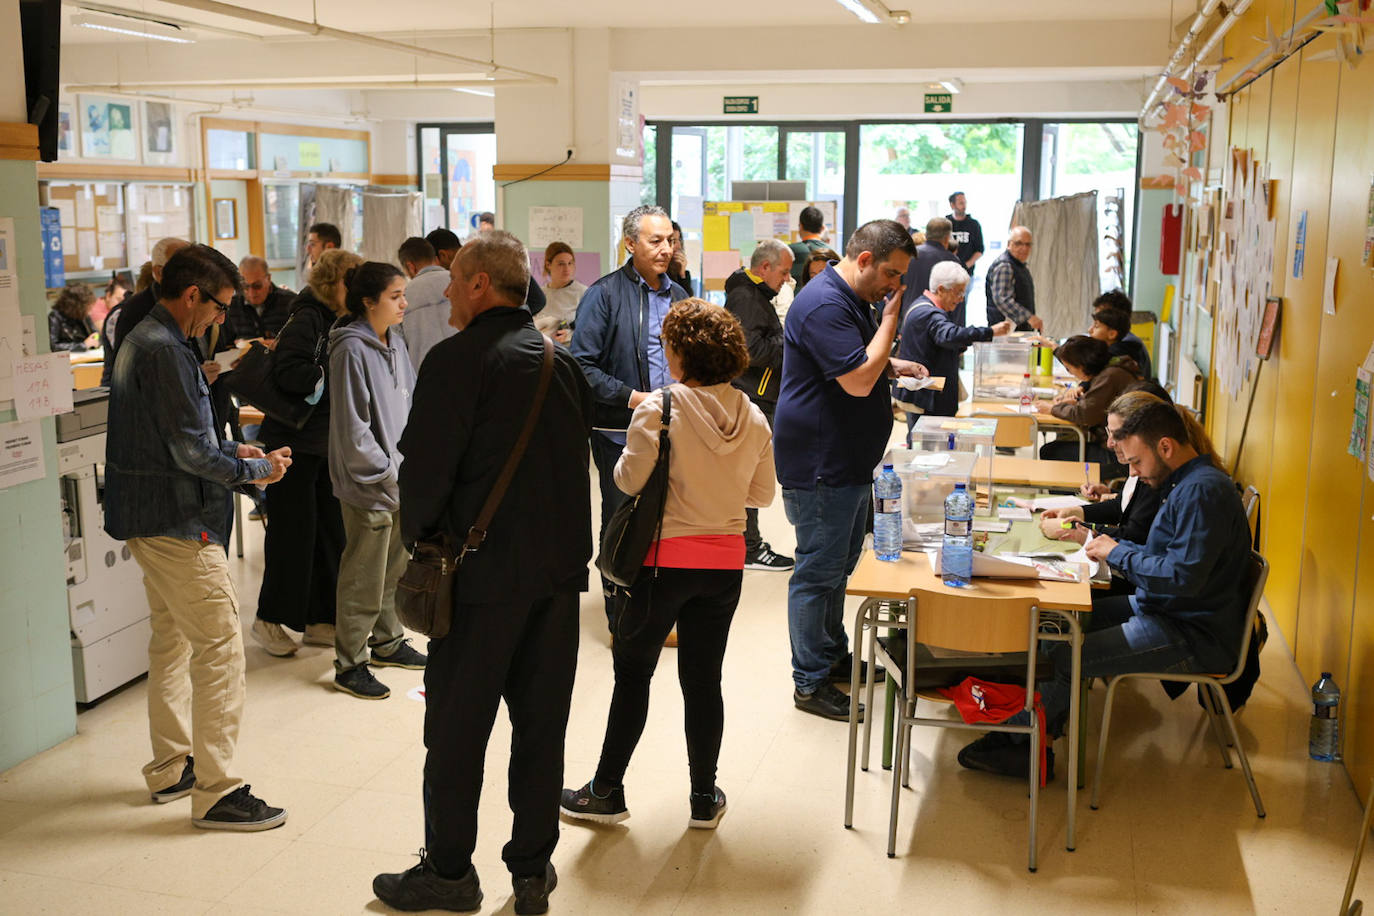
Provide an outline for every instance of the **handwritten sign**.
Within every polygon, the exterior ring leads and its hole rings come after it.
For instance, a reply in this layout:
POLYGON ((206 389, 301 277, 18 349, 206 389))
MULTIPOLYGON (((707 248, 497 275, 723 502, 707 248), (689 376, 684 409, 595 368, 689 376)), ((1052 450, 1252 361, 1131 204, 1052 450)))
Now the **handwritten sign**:
POLYGON ((529 225, 528 246, 534 249, 543 249, 555 241, 563 241, 575 250, 581 249, 583 244, 583 211, 582 207, 532 206, 529 210, 529 225))
POLYGON ((0 489, 43 478, 45 474, 43 451, 40 427, 36 421, 0 424, 0 489))
POLYGON ((13 360, 12 387, 16 412, 20 420, 30 420, 70 412, 73 408, 71 359, 65 351, 33 357, 22 356, 13 360))

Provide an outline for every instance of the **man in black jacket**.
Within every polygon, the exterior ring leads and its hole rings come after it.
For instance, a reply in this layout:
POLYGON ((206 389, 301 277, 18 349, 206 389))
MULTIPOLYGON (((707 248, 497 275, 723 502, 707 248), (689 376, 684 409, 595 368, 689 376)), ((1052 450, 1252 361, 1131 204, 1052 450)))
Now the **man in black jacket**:
MULTIPOLYGON (((472 861, 486 747, 501 698, 506 700, 513 731, 508 793, 515 820, 502 856, 513 877, 516 913, 543 913, 557 878, 549 859, 557 843, 564 746, 579 638, 578 593, 586 590, 591 541, 588 445, 594 401, 584 373, 570 354, 560 346, 544 404, 528 446, 478 550, 467 555, 457 572, 451 632, 430 642, 425 679, 425 842, 421 862, 404 873, 377 875, 372 889, 383 902, 399 910, 477 910, 483 897, 472 861)), ((468 241, 450 266, 452 321, 462 332, 435 345, 421 366, 407 426, 398 447, 404 457, 399 473, 401 528, 406 543, 444 531, 461 542, 476 519, 517 438, 536 390, 545 344, 522 305, 530 276, 524 244, 508 233, 492 230, 468 241)))
POLYGON ((274 339, 288 318, 297 294, 292 291, 273 284, 267 260, 251 254, 241 260, 239 267, 244 283, 244 292, 230 303, 224 335, 232 342, 243 339, 274 339))
MULTIPOLYGON (((664 317, 673 303, 688 296, 667 274, 672 252, 672 225, 666 211, 654 205, 631 209, 623 223, 623 243, 629 258, 624 265, 592 283, 579 304, 573 338, 569 349, 581 365, 596 398, 595 432, 591 440, 592 456, 599 472, 602 530, 617 507, 628 498, 614 483, 613 472, 625 443, 625 434, 634 408, 651 392, 671 382, 659 334, 664 317)), ((608 625, 613 625, 618 599, 614 584, 602 579, 608 625)))
MULTIPOLYGON (((750 267, 737 270, 726 280, 726 308, 738 318, 744 329, 750 357, 749 367, 734 383, 761 409, 771 425, 779 389, 782 369, 783 329, 772 301, 790 274, 794 259, 790 246, 774 238, 760 242, 751 256, 750 267)), ((745 568, 782 571, 793 569, 793 558, 775 553, 760 535, 757 508, 746 508, 746 545, 745 568)))

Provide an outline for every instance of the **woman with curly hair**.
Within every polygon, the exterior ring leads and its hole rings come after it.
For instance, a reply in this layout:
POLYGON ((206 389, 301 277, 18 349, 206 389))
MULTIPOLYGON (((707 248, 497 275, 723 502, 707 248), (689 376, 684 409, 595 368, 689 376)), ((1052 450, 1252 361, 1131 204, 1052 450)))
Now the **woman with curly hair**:
POLYGON ((99 342, 99 336, 89 317, 96 298, 90 287, 80 283, 73 283, 67 285, 61 290, 48 315, 48 325, 51 351, 82 351, 96 347, 99 342))
POLYGON ((614 470, 615 483, 627 494, 636 495, 646 484, 656 463, 665 391, 670 392, 668 490, 659 540, 649 547, 644 566, 617 618, 617 633, 613 646, 615 685, 599 764, 594 778, 580 789, 564 789, 561 809, 570 818, 613 824, 628 818, 622 779, 646 722, 651 681, 665 638, 676 623, 678 634, 678 671, 683 697, 690 776, 690 827, 713 829, 725 811, 726 799, 714 782, 724 720, 720 673, 731 623, 740 595, 745 555, 745 508, 768 506, 776 489, 770 428, 761 411, 731 382, 749 366, 749 356, 741 323, 725 309, 694 297, 674 303, 662 324, 661 339, 671 376, 679 381, 649 395, 634 411, 624 450, 614 470))

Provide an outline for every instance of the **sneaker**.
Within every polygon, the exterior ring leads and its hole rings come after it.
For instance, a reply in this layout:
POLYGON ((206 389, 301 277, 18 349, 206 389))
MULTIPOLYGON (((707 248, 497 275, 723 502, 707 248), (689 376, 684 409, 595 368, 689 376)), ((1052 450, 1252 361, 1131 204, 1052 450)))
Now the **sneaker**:
MULTIPOLYGON (((1030 770, 1028 742, 1024 736, 1003 732, 989 732, 961 749, 957 757, 959 764, 968 769, 1028 780, 1030 770)), ((1045 782, 1054 780, 1054 753, 1052 748, 1047 748, 1045 782)))
MULTIPOLYGON (((829 683, 825 683, 809 694, 794 689, 794 706, 805 712, 832 720, 849 721, 851 698, 829 683)), ((863 721, 864 708, 860 702, 858 709, 858 721, 863 721)))
MULTIPOLYGON (((831 668, 828 676, 830 680, 847 683, 851 681, 853 657, 852 653, 837 661, 831 668)), ((860 662, 860 683, 866 683, 868 679, 868 664, 865 660, 860 662)), ((875 666, 875 678, 884 678, 886 671, 881 666, 875 666)))
POLYGON ((767 543, 762 543, 758 549, 746 558, 744 568, 769 571, 783 571, 790 570, 795 566, 793 558, 779 554, 773 551, 767 543))
POLYGON ((371 653, 371 664, 378 667, 396 667, 414 670, 421 670, 425 668, 427 661, 427 656, 410 647, 408 639, 403 639, 398 647, 391 654, 383 656, 378 654, 374 648, 371 653))
POLYGON ((249 521, 264 521, 268 518, 265 510, 261 508, 256 508, 251 511, 247 517, 249 521))
POLYGON ((372 888, 376 897, 392 909, 404 911, 420 911, 434 909, 462 912, 479 910, 483 897, 477 873, 471 864, 463 876, 457 879, 445 878, 435 871, 422 849, 420 853, 420 863, 405 872, 392 874, 378 874, 373 881, 372 888))
POLYGON ((594 779, 578 790, 563 789, 560 805, 561 813, 570 818, 605 824, 615 824, 628 819, 630 815, 625 802, 623 787, 612 788, 603 796, 595 793, 593 787, 594 779))
POLYGON ((712 793, 691 793, 690 798, 691 814, 688 827, 698 829, 715 829, 727 809, 726 796, 718 787, 714 787, 712 793))
POLYGON ((195 784, 194 763, 194 758, 188 755, 179 781, 171 786, 151 793, 151 798, 153 802, 161 804, 173 801, 189 795, 195 784))
POLYGON ((549 861, 543 875, 513 877, 512 881, 515 899, 514 911, 521 916, 528 914, 542 914, 548 911, 548 896, 557 887, 557 876, 554 866, 549 861))
POLYGON ((223 797, 201 818, 193 818, 193 825, 205 829, 216 829, 248 832, 272 829, 285 823, 288 813, 283 809, 269 806, 262 800, 252 795, 250 785, 245 784, 223 797))
POLYGON ((252 635, 259 644, 267 653, 276 657, 288 657, 294 655, 299 648, 298 644, 291 638, 280 624, 265 621, 260 618, 255 618, 251 628, 252 635))
POLYGON ((307 624, 301 641, 303 645, 333 648, 335 644, 335 628, 334 624, 321 623, 317 624, 307 624))
POLYGON ((336 674, 334 681, 335 688, 358 698, 373 700, 380 700, 390 697, 390 690, 372 675, 367 664, 365 663, 356 667, 336 674))

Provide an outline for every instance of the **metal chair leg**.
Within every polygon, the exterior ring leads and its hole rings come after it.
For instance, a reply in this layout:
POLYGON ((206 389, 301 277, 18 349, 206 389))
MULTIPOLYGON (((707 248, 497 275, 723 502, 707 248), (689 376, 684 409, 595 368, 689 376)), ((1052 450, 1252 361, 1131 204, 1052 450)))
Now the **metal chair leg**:
POLYGON ((1119 678, 1109 678, 1104 701, 1103 717, 1100 731, 1098 751, 1094 775, 1092 795, 1090 801, 1090 808, 1098 810, 1102 779, 1105 768, 1106 751, 1110 725, 1110 721, 1116 689, 1121 682, 1119 678))
POLYGON ((1209 685, 1212 689, 1214 697, 1224 713, 1229 731, 1234 741, 1234 745, 1237 755, 1240 759, 1243 771, 1258 817, 1264 818, 1266 814, 1261 799, 1246 753, 1241 742, 1235 725, 1234 718, 1229 702, 1220 686, 1215 684, 1209 685))
MULTIPOLYGON (((899 722, 896 735, 896 744, 894 748, 894 771, 892 775, 892 783, 887 854, 888 858, 895 858, 896 833, 898 821, 901 784, 895 762, 902 753, 904 742, 910 742, 910 727, 899 722)), ((905 702, 899 704, 898 708, 904 712, 905 702)))
POLYGON ((1197 687, 1210 728, 1221 755, 1224 768, 1228 769, 1233 768, 1228 750, 1228 742, 1219 720, 1221 716, 1212 694, 1211 685, 1203 684, 1198 684, 1197 687))
POLYGON ((1030 765, 1030 794, 1028 870, 1033 873, 1037 871, 1038 802, 1040 785, 1040 744, 1041 738, 1037 719, 1033 717, 1029 743, 1030 765))
MULTIPOLYGON (((857 709, 852 700, 849 719, 848 750, 844 824, 846 828, 852 827, 856 775, 855 770, 858 732, 857 709)), ((864 625, 867 614, 867 603, 864 603, 856 616, 855 627, 856 639, 861 640, 858 649, 862 650, 862 640, 869 629, 864 625)), ((859 670, 857 665, 851 665, 851 697, 855 689, 859 670)), ((864 756, 866 765, 867 751, 867 731, 865 731, 865 741, 864 756)))
POLYGON ((244 555, 243 534, 244 519, 241 502, 242 497, 239 493, 235 492, 233 497, 235 516, 235 527, 236 549, 237 558, 242 559, 244 555))
POLYGON ((876 646, 877 636, 876 621, 872 621, 868 634, 868 651, 867 655, 869 676, 866 688, 865 716, 863 726, 863 742, 861 768, 866 773, 869 769, 872 723, 872 719, 875 714, 874 697, 877 678, 875 677, 876 663, 876 646))

